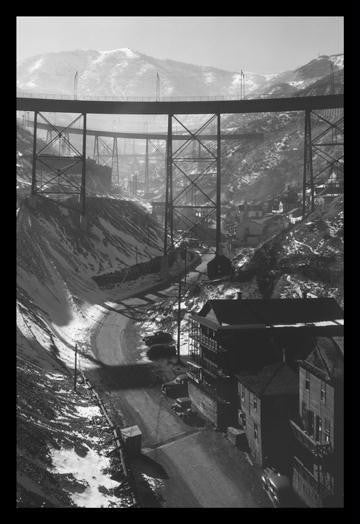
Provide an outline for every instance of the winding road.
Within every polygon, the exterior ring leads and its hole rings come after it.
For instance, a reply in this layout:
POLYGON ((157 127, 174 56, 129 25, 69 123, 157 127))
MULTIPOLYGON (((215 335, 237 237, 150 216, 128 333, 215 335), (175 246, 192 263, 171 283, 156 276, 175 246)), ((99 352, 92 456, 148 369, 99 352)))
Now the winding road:
MULTIPOLYGON (((119 300, 119 312, 111 311, 104 317, 94 333, 92 349, 95 357, 104 365, 97 369, 93 379, 107 395, 113 408, 121 414, 123 422, 127 425, 138 424, 143 434, 143 456, 133 465, 138 474, 143 474, 149 483, 155 486, 157 506, 165 507, 272 507, 260 484, 258 470, 251 466, 242 452, 235 448, 224 436, 207 425, 191 426, 184 423, 171 409, 171 401, 161 394, 159 380, 156 380, 157 367, 154 363, 139 361, 140 353, 138 336, 133 322, 120 312, 128 303, 132 307, 134 303, 130 298, 119 300)), ((136 293, 138 303, 154 302, 161 292, 152 291, 147 296, 145 290, 142 298, 136 293)), ((202 265, 188 275, 188 279, 198 279, 205 266, 207 260, 203 260, 202 265)), ((161 294, 171 293, 171 288, 161 294)))

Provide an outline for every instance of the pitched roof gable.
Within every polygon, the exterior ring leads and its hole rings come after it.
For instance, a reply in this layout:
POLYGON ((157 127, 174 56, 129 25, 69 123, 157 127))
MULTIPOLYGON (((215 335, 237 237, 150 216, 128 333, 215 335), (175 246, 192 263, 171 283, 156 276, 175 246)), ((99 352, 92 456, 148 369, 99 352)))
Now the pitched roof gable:
POLYGON ((259 397, 273 395, 297 395, 298 391, 298 375, 284 362, 273 364, 262 368, 257 374, 249 375, 236 375, 240 383, 259 397))
POLYGON ((305 361, 305 367, 307 363, 321 371, 327 378, 329 380, 342 377, 344 372, 343 361, 343 347, 341 337, 337 337, 336 342, 333 338, 327 337, 316 337, 316 346, 305 361))
POLYGON ((225 323, 229 325, 236 324, 269 324, 292 325, 300 323, 313 322, 318 322, 343 319, 343 312, 334 299, 330 298, 309 298, 303 299, 300 298, 296 299, 253 299, 231 300, 209 300, 203 307, 199 314, 201 316, 206 316, 211 308, 220 323, 225 323))

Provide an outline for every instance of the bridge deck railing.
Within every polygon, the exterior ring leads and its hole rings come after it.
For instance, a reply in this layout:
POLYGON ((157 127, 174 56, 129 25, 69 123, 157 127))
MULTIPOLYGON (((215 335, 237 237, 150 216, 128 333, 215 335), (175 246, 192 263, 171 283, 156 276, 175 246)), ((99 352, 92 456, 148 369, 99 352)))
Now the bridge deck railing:
MULTIPOLYGON (((90 96, 83 95, 75 97, 69 94, 43 93, 34 93, 17 91, 17 97, 22 98, 28 98, 51 99, 58 100, 99 101, 132 102, 153 102, 160 101, 158 102, 193 101, 217 101, 232 100, 237 101, 242 99, 240 97, 232 96, 192 96, 170 97, 162 96, 158 98, 154 97, 136 97, 132 96, 128 97, 100 96, 90 96)), ((245 96, 245 100, 258 99, 270 97, 275 98, 283 98, 281 97, 277 97, 272 94, 261 94, 253 97, 249 96, 245 96)), ((297 93, 293 95, 296 97, 297 93)))

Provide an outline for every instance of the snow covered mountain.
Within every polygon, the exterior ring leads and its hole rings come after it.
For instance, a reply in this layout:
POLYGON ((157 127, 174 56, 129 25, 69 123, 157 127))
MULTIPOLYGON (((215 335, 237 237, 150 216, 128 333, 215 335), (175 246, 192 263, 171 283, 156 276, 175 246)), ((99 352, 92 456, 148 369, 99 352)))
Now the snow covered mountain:
MULTIPOLYGON (((78 70, 78 96, 148 97, 155 96, 157 72, 160 78, 160 96, 229 96, 240 97, 240 66, 238 72, 231 72, 211 67, 194 65, 172 60, 155 58, 127 48, 105 51, 81 50, 45 54, 27 58, 18 65, 17 76, 17 88, 25 91, 74 95, 74 75, 78 70)), ((289 94, 305 87, 331 73, 330 63, 336 71, 343 68, 343 55, 320 56, 307 64, 292 71, 276 74, 258 74, 245 71, 245 95, 254 94, 259 95, 284 90, 289 94)))

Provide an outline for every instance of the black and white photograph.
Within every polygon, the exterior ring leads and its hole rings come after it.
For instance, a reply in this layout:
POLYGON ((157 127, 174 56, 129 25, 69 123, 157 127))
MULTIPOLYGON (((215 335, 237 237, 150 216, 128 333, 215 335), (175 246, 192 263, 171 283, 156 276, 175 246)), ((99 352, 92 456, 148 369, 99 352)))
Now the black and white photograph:
POLYGON ((16 508, 101 508, 105 510, 199 508, 267 509, 274 518, 281 508, 308 509, 344 508, 344 16, 141 16, 16 16, 16 508))

